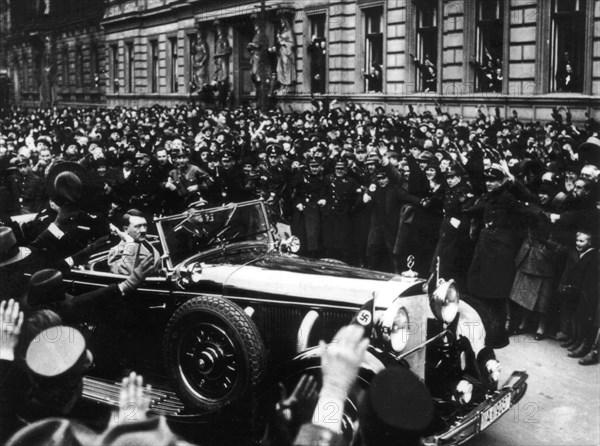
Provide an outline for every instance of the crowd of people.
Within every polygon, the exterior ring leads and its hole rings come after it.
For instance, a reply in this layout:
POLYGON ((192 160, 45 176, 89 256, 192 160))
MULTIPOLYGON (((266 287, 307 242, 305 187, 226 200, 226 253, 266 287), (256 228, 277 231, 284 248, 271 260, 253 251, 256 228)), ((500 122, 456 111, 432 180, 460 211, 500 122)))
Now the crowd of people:
MULTIPOLYGON (((591 118, 576 126, 566 108, 555 108, 546 122, 522 122, 516 112, 504 120, 499 111, 480 106, 477 117, 471 120, 445 112, 438 104, 433 111, 409 108, 405 115, 378 107, 372 112, 351 103, 314 101, 312 111, 273 109, 266 114, 250 107, 210 110, 190 106, 137 108, 11 110, 0 115, 0 216, 3 258, 12 256, 15 249, 30 249, 42 268, 51 268, 50 276, 83 260, 110 231, 109 224, 131 227, 131 234, 116 230, 122 242, 114 248, 115 269, 127 266, 128 281, 111 292, 123 295, 138 286, 152 266, 136 253, 127 260, 127 244, 149 228, 153 216, 185 212, 189 207, 210 206, 261 198, 266 202, 273 225, 301 239, 301 254, 316 259, 330 259, 379 271, 402 273, 408 266, 435 285, 436 278, 454 279, 465 297, 482 315, 490 348, 507 346, 509 334, 531 330, 538 340, 554 335, 582 365, 598 362, 598 246, 600 158, 600 125, 591 118), (29 213, 38 213, 33 223, 20 226, 14 221, 29 213)), ((21 296, 24 286, 4 273, 2 288, 21 296)), ((34 324, 41 332, 53 317, 38 315, 34 324)))

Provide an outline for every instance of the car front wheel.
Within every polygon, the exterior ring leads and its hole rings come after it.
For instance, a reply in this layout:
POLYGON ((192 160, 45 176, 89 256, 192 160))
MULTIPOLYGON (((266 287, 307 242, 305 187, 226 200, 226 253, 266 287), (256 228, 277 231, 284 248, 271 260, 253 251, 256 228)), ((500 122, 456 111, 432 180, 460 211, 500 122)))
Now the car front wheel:
POLYGON ((186 302, 177 309, 171 317, 166 329, 163 347, 166 365, 179 390, 179 396, 191 407, 205 411, 217 410, 251 395, 261 382, 265 367, 265 347, 256 326, 240 307, 228 300, 220 297, 198 296, 186 302))

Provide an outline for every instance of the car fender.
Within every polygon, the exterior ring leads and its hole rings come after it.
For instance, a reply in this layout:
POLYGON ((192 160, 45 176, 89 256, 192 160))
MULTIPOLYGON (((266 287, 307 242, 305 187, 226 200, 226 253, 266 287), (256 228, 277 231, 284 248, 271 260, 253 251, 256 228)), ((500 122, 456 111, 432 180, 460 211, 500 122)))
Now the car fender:
POLYGON ((459 303, 459 316, 456 334, 459 336, 467 337, 476 356, 485 346, 486 331, 481 318, 476 310, 470 305, 462 300, 459 303))

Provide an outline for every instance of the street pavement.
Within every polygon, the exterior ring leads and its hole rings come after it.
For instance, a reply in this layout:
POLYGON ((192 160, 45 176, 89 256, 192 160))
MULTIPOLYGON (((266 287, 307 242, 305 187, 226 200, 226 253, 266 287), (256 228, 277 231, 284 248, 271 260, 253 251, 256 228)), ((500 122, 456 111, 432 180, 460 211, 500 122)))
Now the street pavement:
POLYGON ((580 366, 577 359, 567 357, 567 351, 559 346, 558 342, 554 340, 535 341, 530 334, 512 336, 510 345, 503 349, 497 350, 496 354, 502 365, 501 383, 508 378, 513 370, 526 370, 529 375, 527 392, 520 402, 493 425, 467 444, 473 446, 517 445, 522 446, 547 445, 557 446, 568 445, 579 446, 600 445, 600 365, 580 366))

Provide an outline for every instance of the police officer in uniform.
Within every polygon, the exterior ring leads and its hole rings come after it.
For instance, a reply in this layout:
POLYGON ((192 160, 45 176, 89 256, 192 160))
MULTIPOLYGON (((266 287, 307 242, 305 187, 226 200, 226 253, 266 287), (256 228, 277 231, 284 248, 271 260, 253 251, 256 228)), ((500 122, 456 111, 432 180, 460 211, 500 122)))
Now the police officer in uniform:
POLYGON ((443 203, 443 219, 441 224, 439 237, 430 271, 434 274, 438 273, 440 278, 449 279, 454 279, 460 290, 467 290, 466 273, 470 263, 473 247, 469 236, 470 230, 471 217, 466 212, 474 203, 475 197, 471 188, 462 178, 458 167, 454 166, 444 173, 448 185, 448 189, 445 195, 443 203), (438 268, 438 257, 439 259, 439 271, 438 268))
POLYGON ((141 210, 144 214, 151 215, 158 213, 160 208, 158 199, 159 187, 161 180, 159 170, 151 163, 149 154, 142 150, 135 153, 136 164, 132 174, 132 188, 133 194, 130 200, 131 206, 141 210))
POLYGON ((488 191, 480 205, 474 206, 473 210, 483 210, 483 225, 468 274, 468 289, 481 316, 487 331, 486 345, 493 348, 501 348, 509 344, 505 326, 507 317, 507 304, 515 274, 515 259, 520 243, 518 239, 518 218, 522 215, 536 216, 542 213, 542 209, 527 202, 520 202, 509 190, 509 182, 505 173, 499 166, 492 166, 485 171, 486 187, 488 191))
POLYGON ((287 183, 290 173, 289 169, 284 166, 281 159, 281 153, 282 151, 278 145, 272 144, 267 149, 267 163, 261 170, 261 186, 271 217, 275 223, 284 222, 288 220, 288 214, 287 203, 290 193, 287 189, 287 183))
POLYGON ((310 257, 319 257, 320 253, 321 213, 319 202, 325 199, 325 189, 326 185, 319 161, 315 158, 311 158, 308 163, 308 170, 303 169, 297 174, 293 180, 293 184, 294 188, 292 196, 292 205, 293 203, 291 226, 292 234, 296 235, 300 239, 301 253, 310 257))
POLYGON ((325 256, 348 262, 350 260, 352 251, 351 247, 352 227, 351 213, 356 205, 359 198, 359 184, 347 175, 347 164, 343 159, 336 161, 334 173, 327 178, 325 199, 319 202, 323 207, 322 213, 323 217, 322 238, 325 256))
POLYGON ((94 195, 98 192, 94 179, 84 167, 74 162, 61 162, 53 167, 47 175, 46 184, 50 197, 49 208, 41 212, 25 232, 31 241, 30 246, 32 250, 32 261, 41 268, 46 267, 55 268, 63 270, 77 262, 79 255, 89 249, 93 240, 102 240, 109 232, 108 224, 104 213, 87 212, 89 202, 93 204, 99 201, 94 199, 94 195))

